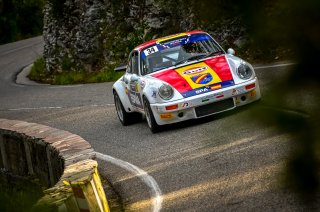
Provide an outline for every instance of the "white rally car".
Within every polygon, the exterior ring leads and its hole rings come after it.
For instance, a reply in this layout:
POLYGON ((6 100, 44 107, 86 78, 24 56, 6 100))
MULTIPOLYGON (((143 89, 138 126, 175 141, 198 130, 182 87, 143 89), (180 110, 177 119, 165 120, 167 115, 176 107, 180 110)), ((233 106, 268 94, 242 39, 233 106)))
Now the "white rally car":
POLYGON ((169 124, 203 117, 233 109, 239 106, 244 105, 259 100, 261 96, 257 77, 256 77, 252 66, 247 62, 235 56, 233 49, 228 49, 227 54, 222 48, 209 34, 201 31, 192 31, 149 41, 138 46, 131 52, 126 66, 118 67, 114 70, 118 71, 125 70, 125 74, 118 80, 114 83, 113 88, 114 99, 118 117, 123 125, 127 125, 133 122, 137 117, 137 113, 144 114, 146 118, 148 125, 152 132, 156 132, 160 130, 161 125, 169 124))

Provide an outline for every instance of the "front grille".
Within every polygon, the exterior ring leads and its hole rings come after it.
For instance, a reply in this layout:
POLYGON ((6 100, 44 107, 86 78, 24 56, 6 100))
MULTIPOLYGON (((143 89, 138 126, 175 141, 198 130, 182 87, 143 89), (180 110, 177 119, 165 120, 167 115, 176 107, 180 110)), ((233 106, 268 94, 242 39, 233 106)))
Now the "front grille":
POLYGON ((213 114, 226 110, 230 109, 234 107, 234 102, 232 98, 230 98, 228 99, 201 106, 195 108, 196 116, 199 117, 207 116, 208 115, 213 114))

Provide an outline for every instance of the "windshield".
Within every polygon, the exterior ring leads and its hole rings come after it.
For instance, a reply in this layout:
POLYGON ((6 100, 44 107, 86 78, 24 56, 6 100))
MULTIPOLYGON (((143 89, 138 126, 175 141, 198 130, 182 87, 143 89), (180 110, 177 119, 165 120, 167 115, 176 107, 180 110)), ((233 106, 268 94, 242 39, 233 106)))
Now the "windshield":
POLYGON ((223 51, 209 35, 205 34, 193 34, 159 42, 152 46, 150 46, 141 51, 141 65, 142 75, 148 74, 160 70, 173 66, 185 63, 193 60, 200 59, 217 54, 224 53, 223 51))

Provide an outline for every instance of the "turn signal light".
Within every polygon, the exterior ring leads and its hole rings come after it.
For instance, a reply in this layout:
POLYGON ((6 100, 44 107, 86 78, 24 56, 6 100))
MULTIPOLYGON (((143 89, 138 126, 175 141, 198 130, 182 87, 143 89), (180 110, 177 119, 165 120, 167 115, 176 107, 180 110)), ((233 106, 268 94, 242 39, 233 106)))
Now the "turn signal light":
POLYGON ((164 107, 167 109, 165 110, 173 110, 178 108, 178 105, 172 105, 164 107))
POLYGON ((255 88, 255 83, 247 85, 245 87, 246 90, 251 90, 249 89, 255 88))

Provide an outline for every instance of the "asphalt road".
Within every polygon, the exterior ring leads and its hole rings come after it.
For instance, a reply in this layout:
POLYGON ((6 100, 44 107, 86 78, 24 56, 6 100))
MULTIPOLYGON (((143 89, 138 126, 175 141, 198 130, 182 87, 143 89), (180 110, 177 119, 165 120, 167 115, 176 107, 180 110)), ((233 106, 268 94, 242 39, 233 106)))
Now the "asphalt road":
MULTIPOLYGON (((65 130, 80 135, 90 143, 95 150, 101 154, 99 161, 100 174, 109 180, 120 197, 125 211, 281 211, 300 211, 305 209, 297 198, 284 187, 280 183, 284 175, 283 170, 290 146, 290 135, 255 119, 251 112, 256 105, 242 108, 225 114, 169 126, 162 133, 152 134, 145 121, 129 126, 123 127, 116 116, 111 89, 112 83, 92 84, 69 86, 33 85, 20 85, 15 83, 16 76, 22 68, 31 63, 42 53, 43 44, 42 37, 38 37, 14 43, 0 46, 0 118, 15 119, 38 123, 65 130)), ((286 72, 290 71, 290 66, 281 65, 279 66, 261 67, 256 70, 261 85, 262 95, 269 89, 272 84, 282 79, 286 72)), ((313 207, 314 211, 320 208, 319 205, 313 207)))

